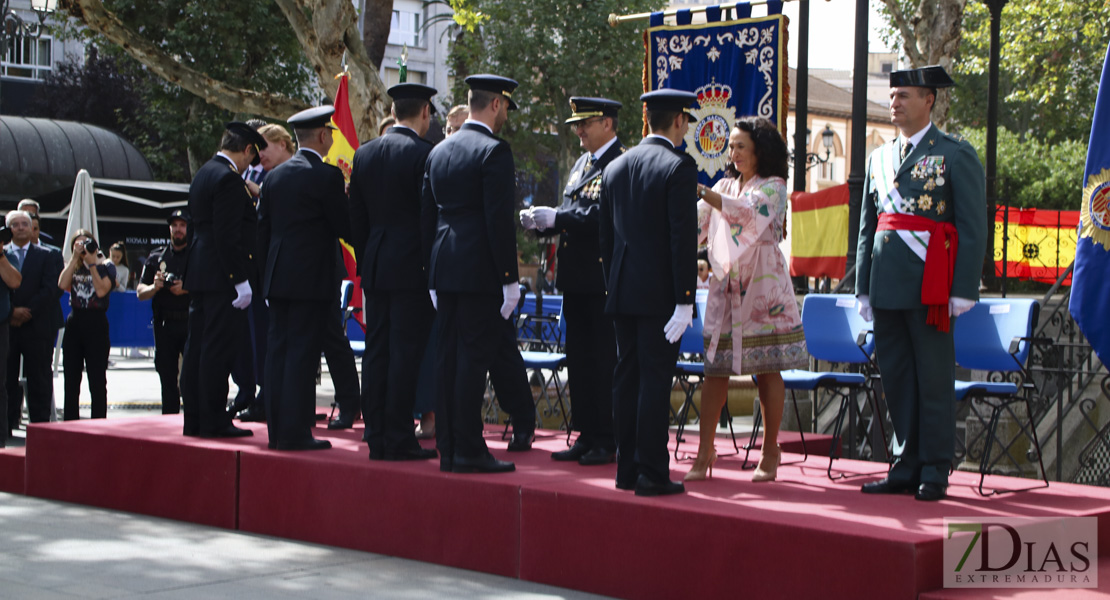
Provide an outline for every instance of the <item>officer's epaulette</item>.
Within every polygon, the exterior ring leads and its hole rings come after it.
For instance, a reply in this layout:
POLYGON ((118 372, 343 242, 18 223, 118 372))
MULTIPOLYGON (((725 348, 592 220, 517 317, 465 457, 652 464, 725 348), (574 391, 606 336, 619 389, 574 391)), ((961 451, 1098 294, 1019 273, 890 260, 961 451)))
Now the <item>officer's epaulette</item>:
POLYGON ((964 142, 967 140, 963 136, 955 133, 942 132, 942 135, 952 141, 958 143, 964 142))

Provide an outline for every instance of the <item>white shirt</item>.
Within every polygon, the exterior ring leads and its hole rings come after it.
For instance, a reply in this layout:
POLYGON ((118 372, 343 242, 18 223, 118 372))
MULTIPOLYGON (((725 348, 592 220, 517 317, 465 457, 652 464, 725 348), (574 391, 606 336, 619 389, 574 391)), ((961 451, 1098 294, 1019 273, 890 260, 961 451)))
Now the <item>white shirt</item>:
POLYGON ((234 160, 228 155, 222 151, 217 152, 217 156, 221 156, 227 160, 231 165, 234 171, 238 174, 239 172, 238 168, 234 160))
POLYGON ((592 154, 593 160, 597 160, 604 155, 607 150, 617 141, 617 137, 615 136, 595 152, 592 154))
POLYGON ((651 138, 657 138, 664 141, 673 149, 675 146, 671 140, 661 135, 657 134, 650 134, 644 138, 645 140, 651 138))
POLYGON ((466 119, 463 124, 474 124, 479 125, 487 130, 492 134, 494 133, 490 126, 483 122, 471 119, 466 119))
POLYGON ((323 160, 323 156, 317 151, 310 148, 305 147, 301 147, 300 150, 301 151, 314 154, 322 160, 323 160))
POLYGON ((914 148, 918 147, 924 137, 931 128, 931 122, 929 122, 924 128, 919 131, 908 138, 909 143, 911 143, 914 148))

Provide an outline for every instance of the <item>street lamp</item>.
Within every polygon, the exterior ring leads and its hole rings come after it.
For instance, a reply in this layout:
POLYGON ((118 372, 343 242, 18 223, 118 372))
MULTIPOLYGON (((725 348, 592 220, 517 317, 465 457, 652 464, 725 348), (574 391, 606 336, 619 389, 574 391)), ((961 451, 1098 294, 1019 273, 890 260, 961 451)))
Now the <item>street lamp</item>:
MULTIPOLYGON (((825 150, 824 156, 820 156, 816 153, 806 152, 804 159, 807 171, 811 168, 818 165, 827 163, 831 158, 831 151, 833 147, 835 134, 830 124, 826 124, 826 127, 821 131, 822 145, 825 150)), ((810 144, 812 130, 807 128, 806 141, 807 150, 810 144)), ((795 152, 789 153, 789 161, 792 166, 795 160, 795 152)))

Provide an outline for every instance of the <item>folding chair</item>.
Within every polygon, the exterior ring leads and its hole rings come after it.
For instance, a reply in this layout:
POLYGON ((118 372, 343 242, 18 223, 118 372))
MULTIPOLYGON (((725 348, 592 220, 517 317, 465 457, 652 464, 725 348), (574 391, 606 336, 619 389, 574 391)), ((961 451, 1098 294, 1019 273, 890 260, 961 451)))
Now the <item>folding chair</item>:
MULTIPOLYGON (((870 357, 874 350, 874 338, 870 333, 868 325, 858 313, 856 297, 845 294, 807 294, 803 303, 802 320, 808 351, 815 360, 856 365, 866 370, 874 367, 870 357)), ((852 430, 858 408, 854 395, 860 391, 865 393, 873 411, 872 423, 878 423, 885 449, 888 443, 877 398, 867 376, 863 373, 827 371, 789 370, 781 374, 797 410, 795 394, 797 390, 811 391, 826 390, 841 399, 835 423, 829 463, 826 472, 830 479, 840 479, 868 474, 839 474, 834 476, 832 470, 833 461, 840 456, 840 443, 845 416, 849 416, 849 433, 854 445, 856 436, 852 430)))
MULTIPOLYGON (((704 317, 707 300, 707 291, 698 289, 696 297, 696 314, 680 340, 680 357, 676 364, 675 378, 685 397, 682 405, 677 413, 672 410, 672 416, 677 423, 676 442, 674 453, 675 460, 681 460, 679 456, 679 445, 685 441, 683 435, 689 416, 689 411, 693 410, 698 419, 702 419, 699 409, 694 405, 693 398, 698 389, 704 381, 704 317)), ((727 456, 738 455, 739 451, 728 405, 726 400, 722 413, 728 425, 735 452, 727 456)))
MULTIPOLYGON (((993 372, 1011 373, 1019 376, 1021 383, 982 381, 955 381, 956 402, 978 398, 992 408, 987 424, 985 446, 979 462, 980 481, 977 490, 980 495, 987 496, 1049 487, 1029 396, 1037 389, 1025 365, 1033 344, 1052 344, 1048 338, 1033 338, 1032 333, 1039 311, 1039 304, 1033 299, 1001 299, 982 299, 966 313, 955 319, 954 332, 956 362, 964 368, 993 372), (987 492, 983 490, 984 480, 994 465, 991 460, 992 449, 996 443, 1001 447, 1003 456, 1008 457, 1014 466, 1018 466, 1009 452, 1021 435, 1004 445, 997 437, 997 430, 1003 411, 1008 412, 1020 428, 1020 433, 1032 442, 1031 452, 1035 453, 1044 485, 1013 489, 997 489, 987 492), (1023 423, 1013 411, 1011 405, 1023 400, 1026 406, 1026 416, 1023 423)), ((977 442, 978 436, 968 447, 977 442)))
MULTIPOLYGON (((538 379, 540 383, 540 394, 534 399, 538 417, 542 423, 542 416, 553 416, 557 410, 561 416, 563 427, 567 433, 567 444, 570 445, 571 423, 564 399, 564 389, 566 385, 559 376, 559 371, 566 366, 566 353, 559 351, 550 351, 522 350, 521 354, 526 372, 530 374, 529 380, 538 379), (556 399, 553 404, 548 388, 554 386, 556 399), (545 408, 541 408, 540 401, 544 402, 545 408), (545 371, 550 372, 549 376, 544 375, 545 371)), ((557 346, 561 346, 565 339, 566 327, 562 312, 556 317, 557 323, 557 346)))

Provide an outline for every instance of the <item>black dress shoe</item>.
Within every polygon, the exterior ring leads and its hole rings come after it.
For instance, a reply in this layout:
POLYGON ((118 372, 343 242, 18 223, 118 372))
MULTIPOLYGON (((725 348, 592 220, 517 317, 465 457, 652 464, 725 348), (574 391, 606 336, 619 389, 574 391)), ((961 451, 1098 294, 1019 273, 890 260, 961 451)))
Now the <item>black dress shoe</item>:
POLYGON ((668 480, 661 482, 654 481, 646 476, 641 474, 637 480, 635 486, 635 495, 648 497, 677 494, 685 492, 684 485, 679 482, 675 482, 668 480))
POLYGON ((232 425, 230 425, 223 429, 210 432, 203 432, 199 433, 199 437, 204 438, 228 438, 253 436, 253 431, 236 427, 232 425))
POLYGON ((425 460, 433 459, 438 456, 438 452, 433 449, 416 448, 395 452, 386 452, 383 458, 387 461, 402 461, 425 460))
POLYGON ((351 415, 345 415, 341 413, 338 417, 329 422, 327 429, 332 430, 350 429, 353 426, 355 418, 351 415))
POLYGON ((916 500, 927 501, 938 501, 946 498, 946 486, 937 483, 927 482, 923 482, 919 487, 914 496, 916 500))
POLYGON ((602 447, 595 447, 578 459, 578 463, 583 466, 595 466, 609 464, 615 462, 616 458, 616 452, 602 447))
POLYGON ((379 449, 371 448, 369 451, 369 460, 376 461, 385 460, 385 454, 383 450, 379 449))
POLYGON ((255 403, 238 415, 238 420, 245 422, 266 422, 267 418, 266 413, 264 408, 255 403))
POLYGON ((878 481, 865 484, 860 488, 862 492, 868 494, 896 494, 913 493, 918 486, 914 483, 905 482, 907 483, 891 481, 888 477, 878 481))
POLYGON ((271 443, 270 448, 272 449, 288 451, 317 450, 330 449, 332 446, 329 440, 320 440, 311 437, 303 440, 288 442, 284 442, 280 441, 271 443))
POLYGON ((590 451, 590 447, 577 440, 573 446, 563 451, 555 452, 551 455, 551 459, 558 461, 567 461, 565 462, 577 461, 590 451))
POLYGON ((453 472, 453 457, 450 455, 440 453, 440 463, 439 470, 442 472, 453 472))
POLYGON ((469 458, 456 455, 453 461, 452 472, 457 473, 498 473, 515 471, 515 464, 511 462, 501 461, 487 453, 485 456, 474 458, 469 458))
POLYGON ((228 409, 229 414, 235 415, 247 409, 253 405, 253 398, 239 397, 238 395, 228 409))
POLYGON ((507 447, 507 451, 512 452, 521 452, 531 450, 534 437, 534 432, 525 432, 519 433, 514 431, 512 438, 507 447))
POLYGON ((619 479, 616 482, 615 487, 619 490, 627 491, 631 491, 635 489, 635 481, 623 481, 619 479))

